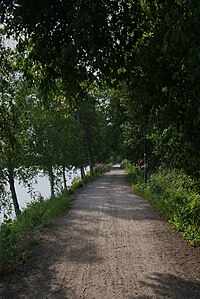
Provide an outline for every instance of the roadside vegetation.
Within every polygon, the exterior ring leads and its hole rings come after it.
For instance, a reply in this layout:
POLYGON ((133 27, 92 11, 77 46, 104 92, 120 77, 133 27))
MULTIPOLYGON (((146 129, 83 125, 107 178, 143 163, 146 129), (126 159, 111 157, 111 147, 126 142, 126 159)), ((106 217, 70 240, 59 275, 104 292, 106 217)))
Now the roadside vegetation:
POLYGON ((109 171, 113 164, 111 162, 106 164, 102 163, 95 164, 94 168, 93 166, 93 171, 92 173, 88 173, 82 178, 74 178, 70 187, 67 191, 68 194, 72 194, 73 193, 78 189, 84 186, 91 181, 95 180, 96 179, 103 174, 108 171, 109 171))
POLYGON ((31 247, 39 242, 41 238, 42 230, 46 227, 52 225, 55 220, 69 209, 71 204, 68 198, 65 194, 60 194, 62 195, 52 197, 47 200, 41 197, 29 203, 25 209, 21 211, 20 215, 16 219, 12 220, 12 218, 7 215, 4 216, 4 220, 0 227, 0 273, 1 275, 9 272, 22 264, 25 259, 31 254, 31 247))
MULTIPOLYGON (((17 0, 13 1, 1 0, 0 39, 1 60, 0 69, 0 212, 8 205, 12 205, 18 219, 22 213, 15 187, 16 179, 24 186, 29 186, 38 173, 46 175, 49 179, 52 199, 56 195, 58 182, 63 190, 67 188, 67 169, 80 168, 82 180, 77 179, 72 183, 74 189, 83 186, 89 178, 84 169, 89 166, 91 176, 100 171, 94 167, 96 161, 117 161, 117 156, 124 160, 129 159, 134 165, 142 157, 145 138, 150 172, 148 183, 145 187, 139 181, 135 181, 137 192, 143 192, 184 235, 193 244, 199 244, 199 194, 198 181, 200 177, 200 157, 199 153, 200 139, 200 51, 199 24, 200 4, 198 0, 179 1, 135 0, 109 1, 105 0, 65 1, 41 1, 34 5, 32 1, 17 0), (8 46, 8 39, 14 42, 12 47, 8 46)), ((139 175, 132 171, 132 177, 139 179, 139 175)))
POLYGON ((0 227, 0 275, 6 274, 20 266, 32 253, 33 246, 38 244, 42 237, 43 230, 47 227, 51 226, 56 220, 69 210, 72 204, 70 198, 70 194, 74 193, 78 189, 84 186, 89 182, 97 178, 104 173, 108 171, 112 165, 111 163, 107 164, 100 163, 94 166, 93 174, 87 173, 83 179, 79 178, 74 178, 70 187, 57 196, 53 196, 48 199, 41 197, 28 204, 26 208, 23 209, 18 217, 13 220, 8 214, 4 215, 4 220, 0 227))
POLYGON ((137 194, 142 196, 148 200, 153 206, 161 212, 163 217, 168 220, 173 225, 175 229, 181 232, 184 238, 188 240, 191 245, 200 245, 200 198, 199 189, 200 187, 198 182, 191 179, 191 177, 187 175, 182 171, 177 169, 168 169, 160 167, 158 171, 150 174, 146 186, 144 183, 143 175, 138 166, 132 165, 128 163, 126 169, 132 188, 137 194))

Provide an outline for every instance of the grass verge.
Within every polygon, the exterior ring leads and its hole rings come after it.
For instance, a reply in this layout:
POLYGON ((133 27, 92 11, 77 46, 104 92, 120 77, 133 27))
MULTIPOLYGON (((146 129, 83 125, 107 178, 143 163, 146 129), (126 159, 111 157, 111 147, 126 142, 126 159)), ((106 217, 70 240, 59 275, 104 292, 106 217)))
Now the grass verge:
POLYGON ((99 164, 94 167, 93 175, 87 174, 86 175, 83 180, 80 178, 75 178, 72 182, 71 187, 58 196, 52 197, 47 200, 41 197, 28 204, 17 219, 13 220, 8 216, 5 216, 4 222, 0 225, 0 276, 4 275, 19 267, 31 254, 31 250, 32 246, 39 243, 42 235, 42 230, 46 227, 51 226, 55 221, 58 218, 63 214, 70 209, 71 203, 68 196, 91 181, 95 179, 110 169, 111 164, 99 164))
POLYGON ((96 164, 93 169, 93 174, 87 173, 83 179, 79 178, 74 178, 72 182, 71 186, 68 190, 68 194, 72 194, 73 193, 78 189, 84 186, 90 182, 96 179, 100 176, 104 174, 104 173, 109 171, 112 165, 111 163, 107 164, 99 163, 100 164, 96 164))
POLYGON ((161 212, 163 217, 169 221, 176 229, 182 233, 183 237, 187 239, 190 244, 198 246, 200 245, 200 196, 198 188, 198 182, 194 182, 190 177, 185 174, 180 170, 174 169, 166 169, 160 168, 158 172, 150 175, 148 181, 147 185, 144 185, 143 180, 143 176, 135 165, 128 164, 126 169, 130 183, 134 192, 148 200, 151 204, 161 212))
POLYGON ((71 204, 67 196, 63 194, 57 197, 52 197, 47 200, 41 197, 27 205, 27 207, 25 208, 17 219, 13 220, 7 217, 1 225, 0 230, 0 275, 6 274, 11 271, 20 266, 23 262, 31 253, 31 246, 37 244, 41 238, 41 233, 43 228, 46 227, 51 226, 57 218, 68 210, 69 210, 71 204))

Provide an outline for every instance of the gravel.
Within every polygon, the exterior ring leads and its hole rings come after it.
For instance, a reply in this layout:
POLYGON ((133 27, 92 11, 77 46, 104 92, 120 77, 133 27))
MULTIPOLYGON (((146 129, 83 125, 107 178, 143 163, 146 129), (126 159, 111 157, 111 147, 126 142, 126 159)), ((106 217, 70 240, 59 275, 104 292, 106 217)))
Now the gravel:
POLYGON ((18 272, 4 278, 0 282, 0 298, 5 299, 30 298, 41 299, 39 298, 100 299, 148 299, 152 298, 193 299, 200 299, 200 248, 191 246, 182 237, 180 233, 176 232, 168 222, 162 219, 161 215, 146 201, 132 192, 128 183, 127 177, 124 171, 114 167, 112 170, 73 195, 73 208, 51 228, 45 230, 43 238, 40 244, 33 249, 34 254, 18 272))

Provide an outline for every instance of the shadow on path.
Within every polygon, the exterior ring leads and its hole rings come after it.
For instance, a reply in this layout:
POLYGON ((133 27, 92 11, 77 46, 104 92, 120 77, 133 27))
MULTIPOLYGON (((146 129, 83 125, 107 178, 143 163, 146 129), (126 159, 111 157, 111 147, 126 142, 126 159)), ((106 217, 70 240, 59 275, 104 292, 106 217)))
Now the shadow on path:
MULTIPOLYGON (((125 282, 137 268, 139 262, 143 262, 143 256, 138 260, 126 250, 132 249, 136 240, 136 235, 137 231, 130 231, 130 227, 133 224, 140 228, 139 234, 139 239, 144 247, 143 253, 147 262, 149 257, 149 248, 146 249, 147 239, 142 239, 143 228, 146 229, 146 221, 153 221, 156 227, 161 218, 160 214, 143 199, 133 194, 129 185, 128 180, 124 172, 115 168, 114 170, 101 177, 73 195, 73 207, 55 226, 45 231, 45 235, 40 245, 35 248, 35 256, 31 257, 24 267, 23 271, 0 280, 0 298, 5 299, 36 299, 40 298, 75 299, 102 298, 100 294, 90 294, 91 296, 87 298, 84 292, 85 280, 85 275, 88 274, 88 280, 93 280, 93 275, 90 271, 95 268, 97 277, 102 279, 104 284, 99 286, 106 289, 106 283, 100 275, 98 277, 99 269, 108 267, 108 262, 105 257, 106 257, 105 247, 109 251, 107 256, 110 256, 110 269, 107 268, 108 278, 107 276, 108 283, 113 277, 118 279, 116 268, 114 268, 115 262, 124 277, 125 282), (121 247, 118 249, 124 248, 124 255, 127 259, 122 262, 121 257, 123 252, 116 249, 118 243, 121 247), (134 259, 135 263, 133 267, 129 270, 130 256, 134 259), (129 231, 130 240, 127 240, 123 233, 129 231), (129 273, 124 270, 124 263, 128 267, 129 273), (112 229, 114 233, 110 238, 109 234, 112 229), (126 230, 119 230, 124 226, 126 230), (124 240, 128 244, 121 244, 124 240), (110 246, 106 246, 108 242, 110 246)), ((199 299, 200 289, 198 284, 189 280, 171 274, 161 273, 162 269, 156 269, 150 268, 149 273, 154 272, 143 281, 139 281, 140 285, 145 289, 152 289, 156 295, 154 298, 189 299, 199 299)), ((115 298, 126 299, 152 299, 152 297, 140 296, 139 292, 137 296, 131 297, 123 297, 121 296, 103 299, 111 299, 115 298)), ((165 251, 168 243, 163 241, 163 236, 159 241, 159 249, 162 254, 162 247, 165 251)), ((169 255, 171 259, 172 250, 174 243, 170 245, 169 255)), ((156 236, 164 232, 160 226, 156 236)), ((132 290, 135 286, 130 283, 128 287, 132 290)), ((155 231, 152 231, 152 235, 155 241, 155 231)), ((151 238, 148 230, 147 237, 151 238)), ((166 237, 171 236, 171 231, 166 237)), ((96 284, 101 283, 96 280, 96 284)))
POLYGON ((78 203, 77 208, 83 211, 88 211, 88 206, 90 212, 99 211, 113 217, 129 220, 141 221, 148 220, 161 220, 161 214, 157 211, 146 201, 142 198, 134 194, 131 189, 124 171, 122 174, 116 167, 113 171, 101 177, 96 181, 91 183, 88 187, 80 191, 78 196, 74 198, 85 203, 82 205, 78 203))
MULTIPOLYGON (((154 291, 155 295, 153 298, 160 298, 181 299, 199 299, 200 297, 200 284, 196 282, 193 282, 184 278, 181 278, 177 276, 170 274, 157 273, 153 273, 147 278, 147 282, 142 281, 140 282, 142 286, 146 288, 150 288, 154 291)), ((128 299, 152 299, 152 297, 143 295, 138 295, 140 296, 129 296, 128 299)))

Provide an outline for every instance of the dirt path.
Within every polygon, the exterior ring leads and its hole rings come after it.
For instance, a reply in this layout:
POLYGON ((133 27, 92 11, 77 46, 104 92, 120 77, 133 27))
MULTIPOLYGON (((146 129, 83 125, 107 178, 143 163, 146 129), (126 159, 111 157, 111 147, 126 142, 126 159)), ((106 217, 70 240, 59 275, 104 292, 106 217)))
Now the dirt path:
POLYGON ((37 255, 29 260, 24 271, 0 281, 0 298, 10 299, 25 298, 41 299, 45 298, 92 299, 142 299, 155 298, 192 299, 200 298, 200 248, 192 248, 181 237, 179 233, 175 232, 169 224, 161 219, 160 215, 145 201, 131 192, 124 170, 114 169, 74 195, 73 209, 52 228, 46 232, 45 238, 37 249, 37 255))

